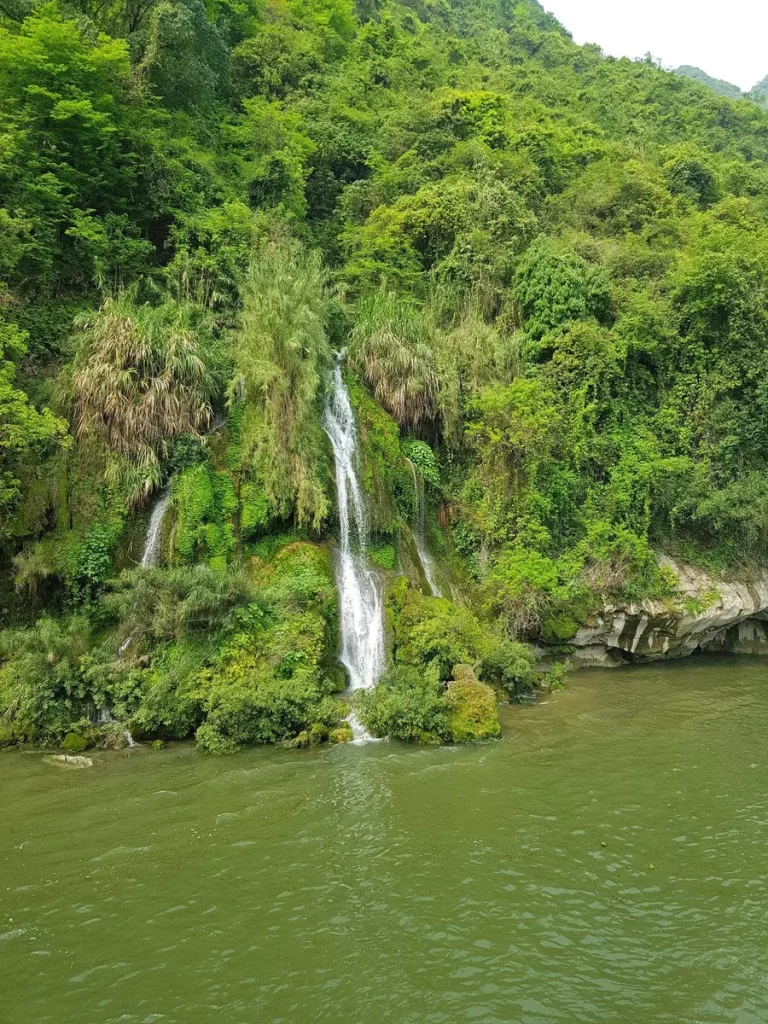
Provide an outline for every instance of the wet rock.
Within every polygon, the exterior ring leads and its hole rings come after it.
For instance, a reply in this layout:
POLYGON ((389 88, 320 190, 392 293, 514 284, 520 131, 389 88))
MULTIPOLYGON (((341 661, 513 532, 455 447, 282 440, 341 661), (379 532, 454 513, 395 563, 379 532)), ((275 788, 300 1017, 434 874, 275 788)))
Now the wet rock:
POLYGON ((80 769, 93 767, 93 762, 91 758, 80 755, 59 754, 61 755, 48 755, 42 759, 47 764, 74 769, 80 769))
POLYGON ((573 653, 568 656, 572 669, 593 668, 615 668, 623 665, 627 662, 618 651, 599 645, 590 645, 588 646, 574 648, 573 653))
POLYGON ((104 749, 117 751, 125 749, 133 744, 129 741, 130 733, 122 726, 118 723, 112 723, 103 730, 100 744, 104 749))

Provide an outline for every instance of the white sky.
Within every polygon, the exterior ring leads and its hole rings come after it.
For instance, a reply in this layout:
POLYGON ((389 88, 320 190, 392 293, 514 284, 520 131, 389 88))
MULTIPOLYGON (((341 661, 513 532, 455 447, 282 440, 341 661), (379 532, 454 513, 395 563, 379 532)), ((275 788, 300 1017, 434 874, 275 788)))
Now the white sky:
POLYGON ((540 0, 544 8, 554 14, 571 33, 577 43, 597 43, 609 56, 637 58, 650 52, 670 69, 685 64, 699 67, 712 76, 729 81, 747 91, 768 74, 768 0, 609 0, 540 0))

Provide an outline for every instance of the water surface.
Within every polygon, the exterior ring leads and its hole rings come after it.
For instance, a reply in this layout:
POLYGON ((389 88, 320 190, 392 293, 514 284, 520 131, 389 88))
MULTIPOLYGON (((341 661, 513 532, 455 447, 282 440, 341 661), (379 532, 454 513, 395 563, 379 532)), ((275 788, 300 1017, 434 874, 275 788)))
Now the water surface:
POLYGON ((188 747, 94 755, 95 767, 77 772, 44 764, 40 752, 0 754, 0 1020, 15 1024, 75 1021, 79 1024, 315 1024, 454 1024, 458 1022, 714 1024, 768 1022, 768 663, 723 659, 578 675, 568 690, 530 708, 505 709, 503 741, 471 748, 417 749, 391 743, 308 752, 254 750, 226 759, 209 759, 188 747))

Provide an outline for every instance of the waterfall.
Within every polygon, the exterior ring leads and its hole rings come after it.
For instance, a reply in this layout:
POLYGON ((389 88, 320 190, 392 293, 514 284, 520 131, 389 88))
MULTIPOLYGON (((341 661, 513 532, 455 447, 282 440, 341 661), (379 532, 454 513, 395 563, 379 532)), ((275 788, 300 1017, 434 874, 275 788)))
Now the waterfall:
MULTIPOLYGON (((148 568, 158 563, 161 552, 162 536, 162 529, 165 515, 169 505, 171 496, 171 480, 169 480, 153 507, 146 533, 144 547, 140 564, 141 568, 148 568)), ((135 629, 121 642, 118 652, 119 658, 124 654, 136 634, 135 629)), ((109 716, 109 709, 100 709, 99 714, 105 713, 109 716)), ((108 717, 103 721, 110 721, 108 717)))
POLYGON ((144 548, 140 564, 142 568, 151 567, 158 562, 161 551, 163 521, 170 501, 171 493, 171 485, 170 480, 161 493, 152 511, 146 535, 144 548))
MULTIPOLYGON (((348 392, 343 380, 340 362, 338 360, 332 376, 332 388, 326 408, 323 425, 332 445, 335 462, 340 540, 335 559, 335 572, 340 604, 341 662, 347 669, 352 689, 371 688, 376 684, 384 668, 385 656, 382 597, 378 578, 366 565, 367 529, 367 512, 357 473, 359 455, 355 423, 348 392)), ((355 731, 355 739, 365 739, 364 731, 355 731)), ((353 730, 361 729, 352 717, 353 730)))
POLYGON ((425 506, 424 483, 413 462, 409 458, 412 473, 416 505, 413 523, 413 537, 426 581, 433 596, 442 598, 442 593, 436 579, 434 561, 428 550, 426 540, 426 523, 425 506))
MULTIPOLYGON (((172 476, 162 491, 153 508, 147 530, 143 552, 140 564, 143 569, 158 564, 161 552, 163 522, 171 497, 172 476)), ((219 415, 213 422, 206 436, 214 434, 226 425, 227 420, 225 415, 219 415)), ((127 640, 120 652, 127 646, 127 640)))

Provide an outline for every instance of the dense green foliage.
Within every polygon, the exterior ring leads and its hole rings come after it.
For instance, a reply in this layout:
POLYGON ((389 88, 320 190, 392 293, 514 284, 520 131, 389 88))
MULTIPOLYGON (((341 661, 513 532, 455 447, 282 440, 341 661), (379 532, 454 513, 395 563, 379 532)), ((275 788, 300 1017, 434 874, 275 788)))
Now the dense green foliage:
POLYGON ((452 678, 456 666, 474 666, 480 680, 515 694, 536 683, 527 638, 563 645, 602 599, 671 596, 677 580, 655 560, 659 548, 716 570, 762 564, 768 551, 768 113, 644 62, 606 59, 595 47, 581 47, 533 0, 460 0, 406 5, 395 0, 288 0, 24 3, 0 11, 0 548, 3 621, 0 711, 9 737, 60 738, 103 708, 148 736, 196 736, 207 750, 328 733, 337 725, 336 612, 328 549, 336 528, 332 463, 321 416, 334 352, 347 352, 346 378, 357 419, 373 561, 384 574, 417 576, 412 531, 420 531, 454 586, 453 602, 412 593, 389 603, 393 665, 368 713, 400 736, 451 735, 450 685, 481 707, 474 684, 452 678), (152 499, 171 479, 169 512, 159 537, 161 566, 138 570, 152 499))
POLYGON ((136 570, 120 575, 92 610, 57 620, 44 616, 34 627, 4 632, 1 651, 7 660, 0 670, 0 696, 6 720, 0 740, 52 741, 75 724, 80 732, 93 732, 94 713, 104 708, 138 735, 180 739, 196 731, 199 744, 211 752, 228 752, 247 742, 277 742, 320 722, 327 729, 340 724, 340 707, 332 695, 340 687, 334 661, 337 639, 336 601, 328 553, 310 545, 292 545, 254 573, 216 572, 204 567, 136 570))

